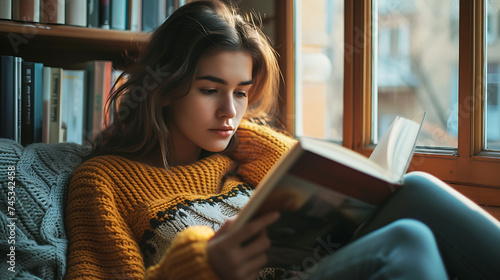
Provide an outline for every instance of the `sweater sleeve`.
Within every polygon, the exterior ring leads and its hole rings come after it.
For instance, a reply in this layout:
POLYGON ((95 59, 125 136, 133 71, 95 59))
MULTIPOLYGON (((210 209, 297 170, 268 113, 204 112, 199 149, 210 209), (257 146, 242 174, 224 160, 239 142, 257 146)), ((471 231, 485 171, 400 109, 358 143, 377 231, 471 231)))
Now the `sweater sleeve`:
POLYGON ((237 131, 238 141, 236 149, 231 153, 231 157, 239 162, 238 173, 243 180, 254 187, 260 182, 265 175, 284 153, 290 149, 297 141, 294 139, 282 133, 278 132, 267 126, 253 123, 249 121, 242 121, 237 131))
POLYGON ((208 239, 214 234, 210 228, 200 227, 192 227, 181 232, 173 241, 172 245, 158 264, 146 270, 139 245, 117 206, 118 202, 104 174, 99 175, 94 169, 81 167, 75 173, 71 181, 68 193, 66 213, 66 228, 69 242, 68 255, 68 268, 64 279, 123 279, 217 279, 208 261, 206 249, 208 239))
POLYGON ((146 279, 203 279, 209 280, 218 278, 212 269, 207 256, 207 241, 212 237, 214 233, 212 229, 206 226, 195 226, 183 230, 175 239, 165 255, 159 263, 149 268, 146 274, 146 279))

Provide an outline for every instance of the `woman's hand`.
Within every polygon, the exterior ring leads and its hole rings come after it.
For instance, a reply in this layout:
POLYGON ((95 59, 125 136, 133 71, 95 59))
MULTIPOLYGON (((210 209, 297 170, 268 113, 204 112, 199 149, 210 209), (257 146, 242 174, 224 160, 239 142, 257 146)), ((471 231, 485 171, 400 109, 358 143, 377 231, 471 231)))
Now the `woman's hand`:
POLYGON ((267 262, 267 257, 266 252, 271 244, 265 229, 279 218, 279 212, 272 212, 258 218, 244 226, 233 234, 227 232, 231 224, 234 223, 234 218, 228 219, 224 224, 214 235, 208 242, 208 257, 213 269, 221 279, 241 280, 245 280, 249 279, 253 280, 257 279, 259 271, 267 262))

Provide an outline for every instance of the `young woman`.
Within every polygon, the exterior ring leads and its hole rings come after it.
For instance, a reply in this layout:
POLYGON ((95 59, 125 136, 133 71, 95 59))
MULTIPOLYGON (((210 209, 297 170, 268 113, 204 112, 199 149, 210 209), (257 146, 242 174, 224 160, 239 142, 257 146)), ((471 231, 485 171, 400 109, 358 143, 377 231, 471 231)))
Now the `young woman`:
MULTIPOLYGON (((68 192, 66 215, 67 234, 69 239, 67 279, 83 278, 112 279, 247 279, 293 277, 291 272, 275 269, 261 269, 266 263, 266 250, 271 245, 264 229, 279 218, 279 213, 271 213, 256 220, 231 235, 227 230, 234 217, 247 201, 253 189, 283 153, 295 143, 293 139, 253 120, 264 121, 273 114, 278 84, 279 71, 274 53, 266 38, 259 29, 235 13, 233 9, 217 1, 197 1, 179 8, 153 35, 148 49, 135 68, 129 71, 127 81, 114 91, 108 106, 114 122, 99 135, 91 155, 74 173, 68 192)), ((476 249, 461 245, 472 231, 461 220, 479 225, 488 243, 493 246, 500 245, 500 226, 482 213, 474 214, 471 207, 445 186, 431 192, 420 186, 424 177, 409 179, 406 185, 366 227, 365 235, 326 258, 319 266, 295 273, 297 279, 364 279, 446 279, 447 275, 439 250, 444 250, 445 261, 450 273, 458 272, 466 276, 499 276, 499 270, 476 261, 476 249), (459 233, 459 238, 447 239, 452 233, 443 229, 442 219, 432 219, 433 211, 455 209, 457 213, 450 214, 451 224, 459 233), (422 207, 428 193, 440 195, 441 200, 422 207), (439 249, 432 233, 438 236, 439 249), (446 245, 449 239, 455 252, 446 245)), ((480 248, 487 258, 499 256, 490 249, 480 248)))

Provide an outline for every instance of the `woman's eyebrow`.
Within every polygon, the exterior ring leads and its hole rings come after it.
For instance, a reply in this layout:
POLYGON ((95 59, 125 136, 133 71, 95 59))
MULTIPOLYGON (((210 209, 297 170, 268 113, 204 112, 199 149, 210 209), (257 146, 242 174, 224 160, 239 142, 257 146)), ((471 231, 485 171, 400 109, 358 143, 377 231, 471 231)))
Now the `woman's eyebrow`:
MULTIPOLYGON (((206 75, 208 76, 204 76, 196 78, 198 80, 207 80, 225 85, 229 84, 228 83, 228 82, 220 78, 214 77, 215 76, 206 75)), ((253 82, 253 80, 247 80, 249 81, 244 81, 238 84, 240 86, 251 85, 253 82)))

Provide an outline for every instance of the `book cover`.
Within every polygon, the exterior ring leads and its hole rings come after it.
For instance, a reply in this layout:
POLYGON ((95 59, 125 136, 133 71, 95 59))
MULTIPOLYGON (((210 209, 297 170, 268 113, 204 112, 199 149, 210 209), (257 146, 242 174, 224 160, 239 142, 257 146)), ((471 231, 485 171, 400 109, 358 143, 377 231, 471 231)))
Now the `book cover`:
POLYGON ((12 19, 12 0, 0 0, 0 7, 2 7, 2 9, 0 9, 0 19, 12 19))
POLYGON ((110 0, 100 0, 99 3, 99 27, 103 29, 109 29, 110 27, 111 8, 110 4, 110 0))
POLYGON ((156 10, 157 12, 157 18, 158 22, 157 22, 156 26, 159 26, 166 20, 167 16, 167 0, 158 0, 157 4, 158 6, 156 10))
POLYGON ((76 26, 87 27, 87 5, 86 1, 78 0, 66 0, 65 17, 66 15, 66 24, 76 26))
POLYGON ((65 142, 70 142, 78 144, 82 144, 83 136, 83 129, 85 114, 84 100, 85 100, 85 70, 69 70, 65 69, 63 74, 62 91, 62 102, 63 106, 62 113, 62 126, 65 133, 65 142))
POLYGON ((33 139, 36 144, 42 142, 43 126, 43 70, 44 66, 43 63, 34 63, 33 82, 34 97, 33 108, 34 112, 33 113, 34 119, 33 126, 34 124, 34 129, 33 133, 34 135, 33 139))
POLYGON ((50 87, 49 94, 50 92, 49 109, 49 143, 56 143, 63 142, 63 138, 64 136, 61 132, 61 113, 62 109, 61 104, 62 77, 63 73, 63 69, 56 67, 50 67, 50 87))
POLYGON ((50 23, 65 24, 65 1, 53 0, 41 0, 40 5, 40 22, 45 23, 50 23))
POLYGON ((22 133, 21 144, 25 146, 34 142, 34 73, 35 67, 33 62, 27 62, 23 61, 22 64, 22 90, 21 113, 22 124, 21 127, 22 133))
POLYGON ((15 134, 15 142, 21 143, 22 132, 21 128, 22 124, 22 117, 21 119, 22 113, 22 65, 23 59, 20 57, 14 57, 14 90, 15 102, 14 106, 15 110, 15 124, 14 128, 15 134))
POLYGON ((17 20, 33 22, 40 22, 40 0, 13 0, 12 5, 12 19, 17 20))
POLYGON ((369 158, 344 147, 327 141, 309 138, 300 138, 297 144, 284 154, 256 188, 254 193, 248 203, 240 212, 230 230, 235 231, 254 218, 272 211, 280 211, 280 219, 266 229, 272 245, 268 252, 268 262, 266 266, 288 268, 299 264, 314 253, 322 255, 326 254, 321 244, 325 242, 338 249, 348 242, 360 227, 376 210, 401 184, 403 176, 411 159, 425 114, 413 120, 397 118, 376 147, 369 158))
POLYGON ((15 139, 15 128, 16 120, 15 105, 16 99, 14 93, 14 56, 0 56, 0 104, 1 114, 0 137, 2 138, 15 139))
POLYGON ((89 61, 86 65, 87 77, 87 86, 88 90, 87 101, 88 106, 87 109, 87 123, 85 140, 89 140, 95 137, 104 127, 104 109, 105 103, 111 89, 112 62, 108 61, 98 61, 89 61))
POLYGON ((93 28, 98 28, 99 26, 99 0, 87 0, 87 26, 93 28))
POLYGON ((127 5, 126 1, 122 0, 110 0, 110 5, 111 9, 110 16, 110 28, 116 30, 125 30, 127 26, 126 27, 127 9, 127 5))
POLYGON ((128 16, 127 25, 127 29, 134 32, 138 32, 142 31, 141 25, 142 17, 142 0, 129 0, 129 4, 127 16, 128 16))
POLYGON ((142 3, 142 31, 147 32, 153 31, 158 25, 158 14, 157 10, 158 6, 158 0, 143 0, 142 3))
POLYGON ((167 0, 166 5, 166 18, 170 17, 175 10, 176 9, 176 5, 175 0, 167 0))
POLYGON ((51 67, 45 66, 43 68, 42 87, 43 85, 43 111, 42 132, 42 143, 50 143, 50 107, 51 85, 51 67))

